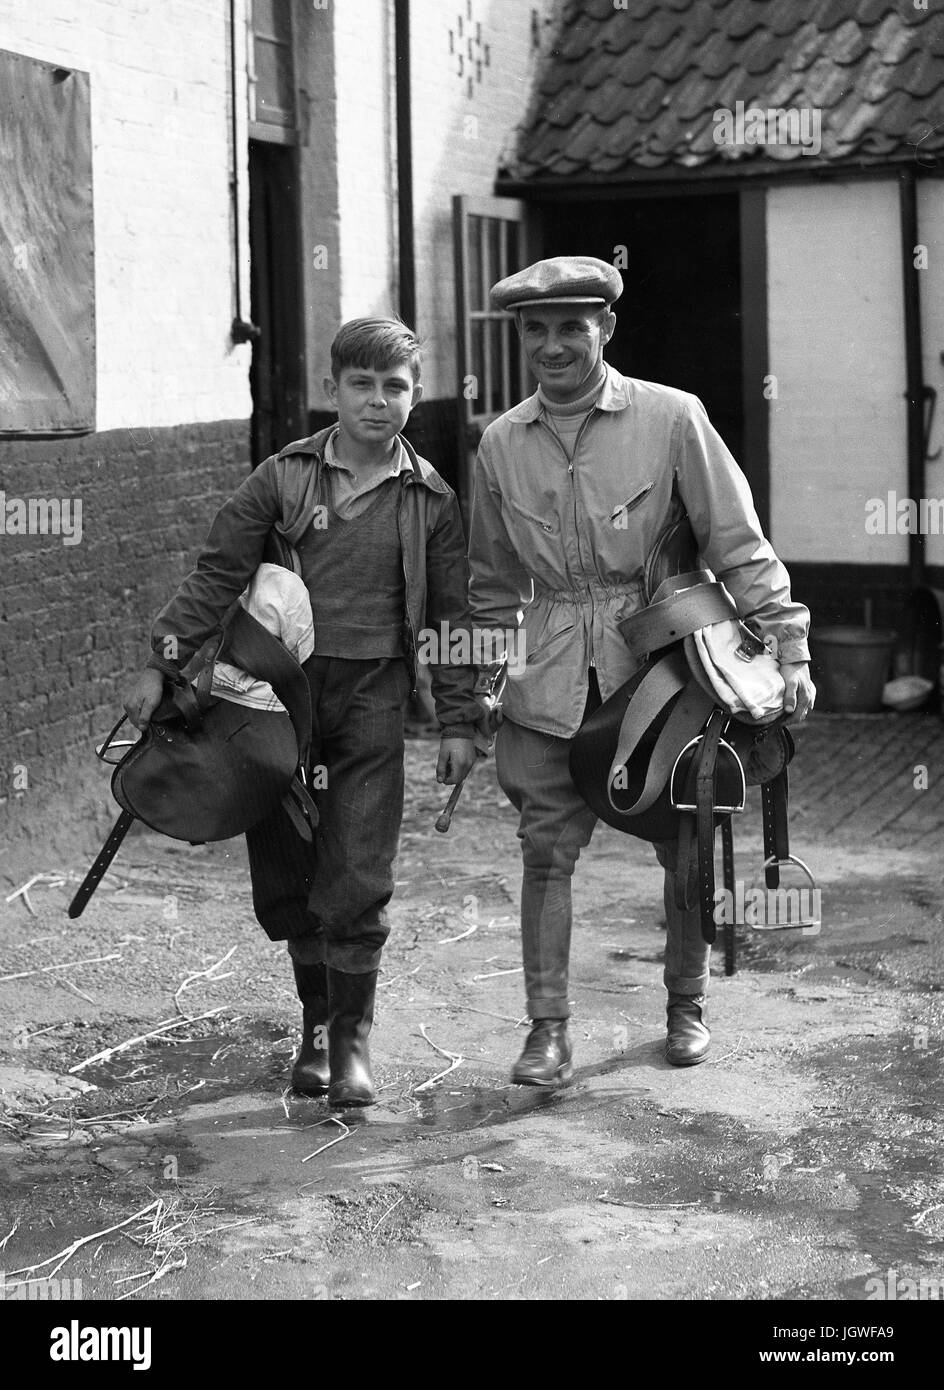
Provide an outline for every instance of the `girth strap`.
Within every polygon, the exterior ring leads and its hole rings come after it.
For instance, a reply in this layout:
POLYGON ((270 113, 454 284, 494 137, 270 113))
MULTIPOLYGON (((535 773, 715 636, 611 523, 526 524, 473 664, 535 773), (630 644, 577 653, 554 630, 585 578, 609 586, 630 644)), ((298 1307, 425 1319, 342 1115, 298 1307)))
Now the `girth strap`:
MULTIPOLYGON (((733 817, 727 815, 721 823, 722 860, 724 886, 726 890, 728 904, 733 905, 735 898, 734 850, 733 841, 733 817)), ((736 926, 733 909, 726 914, 724 924, 724 948, 725 976, 734 976, 736 968, 736 926)))
POLYGON ((626 707, 607 781, 607 796, 613 808, 622 814, 639 815, 651 807, 669 780, 677 751, 699 732, 712 707, 712 702, 691 679, 682 652, 673 652, 654 664, 642 681, 626 707), (627 765, 658 714, 673 696, 682 691, 659 735, 648 761, 644 786, 635 803, 616 802, 613 797, 613 783, 620 769, 627 765))
POLYGON ((123 810, 119 816, 86 876, 70 903, 66 913, 70 919, 79 918, 110 864, 135 818, 130 812, 123 810))
POLYGON ((767 889, 779 888, 780 881, 778 861, 789 859, 788 805, 788 777, 786 765, 778 775, 761 786, 764 851, 765 862, 773 859, 774 863, 767 863, 765 870, 765 882, 767 889))
POLYGON ((661 585, 651 605, 619 623, 620 631, 635 658, 640 662, 648 654, 690 635, 699 628, 737 617, 737 610, 722 584, 711 579, 708 571, 695 571, 690 574, 677 576, 661 585), (669 591, 669 586, 675 586, 676 592, 669 591))

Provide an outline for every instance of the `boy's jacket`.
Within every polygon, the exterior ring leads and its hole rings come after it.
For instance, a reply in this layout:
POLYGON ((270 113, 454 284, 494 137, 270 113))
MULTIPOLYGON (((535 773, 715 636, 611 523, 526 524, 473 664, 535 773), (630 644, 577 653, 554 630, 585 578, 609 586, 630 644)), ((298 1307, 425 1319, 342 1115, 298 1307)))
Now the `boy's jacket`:
MULTIPOLYGON (((301 570, 293 548, 316 518, 316 508, 327 493, 322 485, 325 444, 334 427, 329 427, 310 437, 290 444, 255 468, 218 512, 194 568, 159 615, 152 630, 150 665, 172 677, 216 631, 264 558, 301 570)), ((404 648, 415 683, 418 632, 426 625, 439 633, 439 623, 447 623, 451 633, 470 628, 466 548, 456 496, 434 469, 403 440, 414 471, 402 474, 397 516, 405 576, 404 648)), ((475 671, 469 666, 432 664, 431 677, 437 716, 448 735, 470 737, 481 712, 474 698, 475 671)))

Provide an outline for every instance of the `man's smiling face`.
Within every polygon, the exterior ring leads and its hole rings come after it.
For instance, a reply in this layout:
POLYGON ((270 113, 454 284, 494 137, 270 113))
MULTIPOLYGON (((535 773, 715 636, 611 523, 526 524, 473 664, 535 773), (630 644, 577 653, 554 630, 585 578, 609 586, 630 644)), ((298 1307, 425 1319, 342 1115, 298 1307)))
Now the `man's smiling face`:
POLYGON ((517 314, 518 326, 531 370, 548 398, 563 403, 578 399, 598 369, 604 346, 612 336, 617 317, 611 311, 589 305, 525 305, 517 314))

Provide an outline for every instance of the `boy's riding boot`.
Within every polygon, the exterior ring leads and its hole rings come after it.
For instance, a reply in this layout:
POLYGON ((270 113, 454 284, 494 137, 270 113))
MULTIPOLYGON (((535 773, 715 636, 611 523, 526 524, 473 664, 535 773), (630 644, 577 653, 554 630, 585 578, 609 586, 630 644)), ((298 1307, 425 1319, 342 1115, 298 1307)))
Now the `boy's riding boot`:
POLYGON ((693 1065, 703 1061, 709 1050, 710 1034, 705 1021, 707 1012, 705 995, 685 995, 669 992, 667 1007, 667 1037, 665 1049, 666 1061, 675 1066, 693 1065))
POLYGON ((297 991, 303 1006, 303 1030, 301 1046, 294 1060, 290 1083, 296 1091, 312 1096, 324 1095, 328 1091, 330 1079, 328 1045, 328 1029, 329 1015, 327 973, 325 963, 305 964, 293 961, 297 991))
POLYGON ((378 971, 350 974, 330 968, 327 973, 330 1008, 329 1038, 330 1072, 329 1103, 335 1107, 364 1106, 374 1103, 375 1095, 370 1068, 368 1037, 372 1024, 378 971))
POLYGON ((566 1019, 534 1019, 529 1037, 522 1053, 512 1072, 511 1081, 516 1084, 555 1088, 567 1085, 572 1078, 571 1049, 566 1019))

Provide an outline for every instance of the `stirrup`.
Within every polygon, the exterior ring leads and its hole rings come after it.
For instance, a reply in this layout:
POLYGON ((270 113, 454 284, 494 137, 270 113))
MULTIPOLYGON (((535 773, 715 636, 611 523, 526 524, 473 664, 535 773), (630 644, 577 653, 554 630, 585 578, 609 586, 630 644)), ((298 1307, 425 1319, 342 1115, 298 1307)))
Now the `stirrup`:
MULTIPOLYGON (((736 793, 735 804, 728 805, 715 803, 713 809, 715 816, 744 812, 746 797, 746 781, 742 761, 733 747, 725 738, 720 738, 718 744, 719 761, 715 771, 716 785, 720 780, 720 758, 723 752, 729 755, 736 769, 735 781, 736 793)), ((701 743, 705 734, 699 734, 684 745, 675 759, 669 781, 670 804, 678 812, 697 812, 697 805, 681 800, 684 794, 681 785, 677 785, 677 777, 681 783, 680 765, 687 752, 701 743)))
MULTIPOLYGON (((776 895, 775 902, 781 902, 780 894, 785 895, 786 915, 788 919, 792 905, 791 893, 798 894, 796 905, 798 917, 794 920, 767 922, 761 924, 751 921, 746 922, 752 929, 761 931, 800 930, 808 935, 818 935, 821 929, 820 894, 811 871, 806 863, 797 856, 789 853, 783 856, 773 854, 764 860, 765 879, 769 870, 777 871, 782 866, 789 864, 795 865, 806 876, 809 886, 798 889, 783 889, 779 883, 779 874, 774 873, 777 880, 774 884, 766 884, 764 891, 769 905, 771 892, 776 895), (809 912, 804 912, 802 894, 810 893, 809 912)), ((780 915, 775 911, 775 919, 780 915)))

